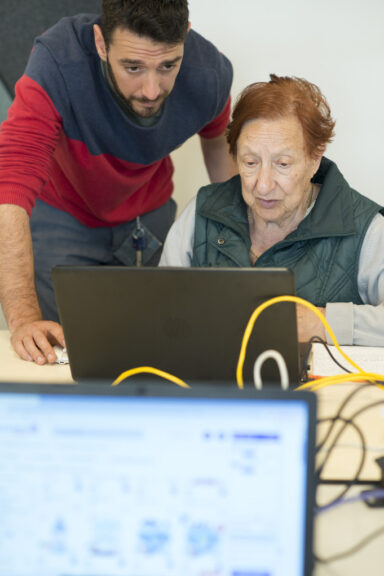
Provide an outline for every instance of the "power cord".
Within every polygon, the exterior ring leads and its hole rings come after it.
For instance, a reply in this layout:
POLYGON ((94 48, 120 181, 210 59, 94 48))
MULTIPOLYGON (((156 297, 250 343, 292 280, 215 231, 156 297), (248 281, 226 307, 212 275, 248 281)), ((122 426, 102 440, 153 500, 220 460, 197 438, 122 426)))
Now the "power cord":
POLYGON ((339 408, 337 415, 333 417, 328 419, 331 423, 326 434, 321 443, 318 444, 316 448, 316 452, 320 451, 328 440, 333 430, 336 423, 341 416, 345 408, 355 395, 356 395, 362 390, 372 385, 365 383, 357 387, 352 392, 348 394, 339 408))
POLYGON ((328 511, 333 508, 343 505, 361 501, 369 503, 372 498, 380 499, 384 498, 384 488, 375 488, 375 489, 364 491, 359 494, 358 495, 333 501, 327 505, 322 506, 316 510, 317 515, 321 514, 328 511))
MULTIPOLYGON (((321 482, 321 474, 333 451, 336 447, 339 439, 342 434, 347 428, 347 426, 351 426, 358 434, 361 444, 360 461, 354 476, 349 480, 345 482, 343 490, 333 499, 329 503, 320 506, 316 500, 316 506, 319 511, 341 501, 359 477, 365 463, 366 455, 366 442, 365 437, 360 427, 353 421, 339 416, 338 421, 344 422, 344 426, 342 429, 333 441, 322 463, 316 471, 315 476, 317 484, 321 482)), ((326 418, 318 420, 318 424, 334 419, 332 418, 326 418)))
POLYGON ((317 336, 313 336, 308 342, 306 352, 304 358, 304 369, 303 382, 306 382, 312 379, 308 373, 308 368, 310 353, 311 355, 312 345, 315 343, 319 343, 323 346, 334 363, 342 370, 347 373, 351 373, 351 371, 340 363, 331 352, 330 347, 327 342, 322 339, 321 337, 317 336))
MULTIPOLYGON (((358 469, 354 477, 345 482, 346 486, 344 490, 334 499, 325 506, 329 506, 333 503, 341 501, 343 497, 348 491, 352 485, 357 483, 358 480, 365 461, 366 451, 366 444, 364 435, 359 426, 356 424, 355 419, 363 413, 371 409, 384 404, 384 400, 381 400, 370 403, 365 406, 360 408, 348 418, 343 418, 340 414, 340 412, 349 400, 351 399, 352 395, 349 396, 339 411, 337 417, 324 420, 337 420, 342 422, 343 424, 336 435, 329 449, 326 457, 316 471, 316 478, 319 483, 321 483, 321 475, 328 460, 337 443, 347 426, 352 426, 357 432, 360 438, 362 447, 360 463, 359 464, 358 469)), ((370 482, 368 483, 378 485, 384 487, 384 459, 380 457, 377 461, 378 465, 381 467, 382 475, 381 481, 377 482, 370 482)), ((384 506, 384 500, 376 502, 376 506, 384 506)), ((327 439, 330 434, 328 430, 327 439)), ((317 422, 321 423, 322 419, 317 422)), ((323 440, 322 447, 324 444, 323 440)))

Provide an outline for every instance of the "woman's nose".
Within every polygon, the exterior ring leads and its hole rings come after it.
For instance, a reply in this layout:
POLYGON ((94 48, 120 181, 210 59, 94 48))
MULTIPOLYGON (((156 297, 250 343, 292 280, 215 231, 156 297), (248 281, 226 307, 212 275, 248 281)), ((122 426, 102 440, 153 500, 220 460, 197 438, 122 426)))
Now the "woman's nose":
POLYGON ((257 184, 257 191, 264 195, 270 192, 274 187, 274 183, 272 171, 271 167, 267 166, 261 166, 258 173, 257 184))

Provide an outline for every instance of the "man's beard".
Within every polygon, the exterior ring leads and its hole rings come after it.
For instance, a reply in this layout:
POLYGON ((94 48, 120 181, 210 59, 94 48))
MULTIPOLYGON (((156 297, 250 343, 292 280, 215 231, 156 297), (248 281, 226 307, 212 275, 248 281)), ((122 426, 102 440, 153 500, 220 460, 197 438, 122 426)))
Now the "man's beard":
POLYGON ((158 113, 162 106, 164 101, 168 97, 169 93, 164 92, 158 96, 155 100, 149 100, 145 98, 137 98, 133 97, 129 98, 125 97, 119 88, 114 74, 108 58, 107 59, 107 66, 109 78, 112 84, 115 91, 131 111, 138 116, 144 118, 149 118, 154 116, 158 113), (150 104, 150 106, 143 107, 142 105, 139 109, 136 108, 135 103, 142 104, 150 104))

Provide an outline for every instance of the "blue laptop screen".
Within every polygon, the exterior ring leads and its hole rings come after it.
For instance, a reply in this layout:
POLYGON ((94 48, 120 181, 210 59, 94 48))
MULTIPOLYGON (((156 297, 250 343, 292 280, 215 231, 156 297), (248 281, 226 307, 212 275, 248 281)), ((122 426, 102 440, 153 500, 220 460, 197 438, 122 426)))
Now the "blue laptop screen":
POLYGON ((127 397, 33 394, 1 394, 0 402, 0 574, 11 576, 304 576, 307 473, 308 406, 300 401, 206 398, 127 397))

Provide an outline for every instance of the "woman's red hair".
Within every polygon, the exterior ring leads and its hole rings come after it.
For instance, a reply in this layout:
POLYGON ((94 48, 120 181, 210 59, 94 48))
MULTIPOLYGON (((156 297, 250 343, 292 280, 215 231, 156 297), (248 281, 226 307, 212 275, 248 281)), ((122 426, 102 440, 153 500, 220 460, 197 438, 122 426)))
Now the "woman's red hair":
POLYGON ((335 122, 332 118, 328 103, 318 87, 304 79, 293 77, 281 77, 271 74, 269 82, 260 82, 252 84, 245 88, 237 100, 227 132, 227 138, 231 154, 235 157, 237 150, 236 145, 242 129, 247 122, 258 119, 267 119, 272 120, 292 115, 297 117, 302 126, 308 155, 314 157, 323 154, 327 143, 331 142, 334 132, 335 122))

